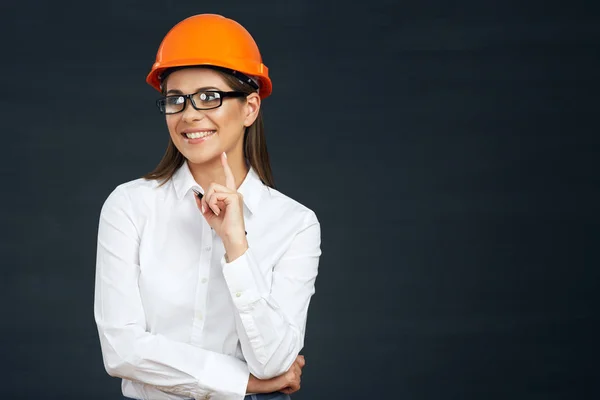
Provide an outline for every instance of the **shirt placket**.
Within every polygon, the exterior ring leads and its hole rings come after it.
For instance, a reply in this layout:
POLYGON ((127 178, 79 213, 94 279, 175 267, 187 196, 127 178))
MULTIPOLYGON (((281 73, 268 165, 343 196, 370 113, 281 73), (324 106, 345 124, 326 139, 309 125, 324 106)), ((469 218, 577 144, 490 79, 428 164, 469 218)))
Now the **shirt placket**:
POLYGON ((203 223, 202 238, 200 245, 200 256, 198 270, 199 271, 195 301, 194 316, 191 339, 192 344, 202 346, 202 334, 204 325, 207 295, 208 291, 207 289, 210 273, 213 248, 213 237, 212 230, 206 222, 203 223))

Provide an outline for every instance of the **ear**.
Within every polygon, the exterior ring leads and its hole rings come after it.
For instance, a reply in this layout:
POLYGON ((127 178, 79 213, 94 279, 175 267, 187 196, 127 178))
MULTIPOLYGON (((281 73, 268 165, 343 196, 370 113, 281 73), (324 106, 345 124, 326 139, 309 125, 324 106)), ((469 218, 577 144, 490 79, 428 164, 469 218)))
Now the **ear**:
POLYGON ((246 104, 244 108, 245 110, 244 126, 248 127, 252 125, 258 116, 261 104, 261 100, 259 95, 255 91, 246 97, 246 104))

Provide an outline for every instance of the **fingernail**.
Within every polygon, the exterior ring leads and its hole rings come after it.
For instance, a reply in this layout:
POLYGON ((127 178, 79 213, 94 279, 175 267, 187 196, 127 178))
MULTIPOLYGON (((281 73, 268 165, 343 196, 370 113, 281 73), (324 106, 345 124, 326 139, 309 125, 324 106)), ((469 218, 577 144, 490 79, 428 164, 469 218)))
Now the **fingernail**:
POLYGON ((204 215, 205 211, 204 204, 201 204, 201 210, 204 215))
POLYGON ((227 155, 224 151, 223 153, 224 155, 227 160, 227 155))

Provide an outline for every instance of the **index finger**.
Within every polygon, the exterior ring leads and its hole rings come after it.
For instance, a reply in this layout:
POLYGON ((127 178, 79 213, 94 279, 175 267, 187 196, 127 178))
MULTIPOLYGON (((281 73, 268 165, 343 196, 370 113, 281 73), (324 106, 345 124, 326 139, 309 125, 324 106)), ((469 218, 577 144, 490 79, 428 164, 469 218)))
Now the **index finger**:
POLYGON ((232 171, 228 164, 227 160, 227 156, 225 152, 223 152, 221 156, 221 161, 224 169, 225 175, 225 181, 226 179, 225 186, 230 189, 235 190, 236 190, 234 176, 232 171))

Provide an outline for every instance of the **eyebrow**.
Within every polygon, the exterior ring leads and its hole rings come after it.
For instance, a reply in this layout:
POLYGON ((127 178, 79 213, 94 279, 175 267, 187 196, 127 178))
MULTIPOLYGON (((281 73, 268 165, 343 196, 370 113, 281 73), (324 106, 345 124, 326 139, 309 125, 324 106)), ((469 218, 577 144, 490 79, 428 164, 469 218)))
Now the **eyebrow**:
MULTIPOLYGON (((208 86, 210 87, 204 87, 198 88, 192 93, 194 93, 205 90, 220 90, 219 88, 212 86, 208 86)), ((176 89, 171 89, 167 91, 166 94, 182 94, 184 93, 180 90, 176 89)))

